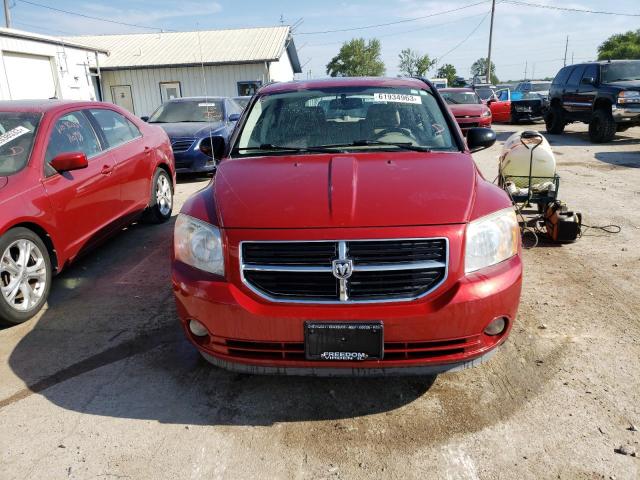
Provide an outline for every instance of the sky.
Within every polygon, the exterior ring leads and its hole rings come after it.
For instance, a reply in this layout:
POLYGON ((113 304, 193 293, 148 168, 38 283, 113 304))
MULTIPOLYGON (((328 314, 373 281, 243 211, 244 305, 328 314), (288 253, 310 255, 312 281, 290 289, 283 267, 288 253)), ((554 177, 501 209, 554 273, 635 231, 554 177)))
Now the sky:
MULTIPOLYGON (((13 28, 51 35, 70 35, 150 32, 154 30, 89 19, 37 6, 32 2, 76 13, 131 24, 168 30, 198 30, 295 24, 294 37, 304 71, 300 77, 326 77, 326 65, 339 50, 342 43, 353 38, 379 39, 382 45, 382 56, 388 76, 398 75, 398 53, 406 47, 438 59, 438 64, 452 63, 460 76, 468 77, 470 67, 475 60, 488 54, 491 0, 378 0, 344 1, 340 0, 226 1, 112 0, 105 2, 62 0, 10 0, 13 28), (480 5, 445 14, 439 13, 476 3, 480 5), (364 27, 393 22, 403 22, 369 29, 364 27), (357 30, 323 33, 328 30, 357 30)), ((513 5, 497 0, 494 27, 492 58, 501 81, 522 79, 526 68, 527 78, 554 76, 563 65, 566 37, 569 36, 568 63, 596 59, 598 46, 610 35, 640 28, 640 18, 561 11, 513 5)), ((612 2, 597 0, 522 0, 533 3, 575 8, 640 14, 640 0, 619 0, 612 2)))

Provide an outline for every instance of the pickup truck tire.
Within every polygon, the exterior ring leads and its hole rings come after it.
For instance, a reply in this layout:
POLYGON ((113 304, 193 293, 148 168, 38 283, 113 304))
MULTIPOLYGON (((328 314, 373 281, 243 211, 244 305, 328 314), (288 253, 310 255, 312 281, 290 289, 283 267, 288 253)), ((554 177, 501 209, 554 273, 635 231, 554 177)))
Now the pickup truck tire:
POLYGON ((617 126, 610 112, 604 109, 598 109, 593 112, 589 126, 589 137, 592 142, 597 143, 605 143, 611 141, 616 134, 617 126))
POLYGON ((10 229, 0 239, 0 286, 2 290, 0 294, 0 324, 9 325, 14 325, 22 323, 28 320, 38 313, 47 300, 52 280, 52 266, 48 250, 41 238, 32 230, 21 227, 10 229))
POLYGON ((561 106, 557 105, 553 105, 547 112, 545 116, 545 120, 546 128, 547 132, 551 134, 562 134, 566 125, 564 119, 564 112, 561 106))

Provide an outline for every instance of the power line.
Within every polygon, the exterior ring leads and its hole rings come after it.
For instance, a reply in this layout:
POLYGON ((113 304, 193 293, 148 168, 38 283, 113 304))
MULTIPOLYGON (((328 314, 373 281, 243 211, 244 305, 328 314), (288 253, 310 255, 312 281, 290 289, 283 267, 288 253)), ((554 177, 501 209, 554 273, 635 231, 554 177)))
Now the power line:
POLYGON ((619 16, 636 17, 640 17, 640 14, 635 14, 618 12, 604 11, 593 10, 573 8, 569 7, 564 7, 532 3, 516 0, 501 0, 505 3, 516 5, 555 10, 583 13, 596 14, 619 16))
MULTIPOLYGON (((298 35, 309 35, 334 33, 363 30, 374 28, 395 25, 415 21, 423 19, 455 12, 487 3, 488 0, 484 0, 482 1, 460 7, 423 16, 408 19, 385 23, 358 27, 339 29, 322 31, 302 32, 296 34, 298 35)), ((18 0, 22 2, 26 0, 18 0)))
POLYGON ((441 60, 446 56, 454 51, 467 41, 480 27, 484 22, 491 12, 489 10, 484 16, 478 24, 464 39, 451 49, 442 55, 438 57, 437 58, 438 63, 441 63, 441 60))
MULTIPOLYGON (((396 37, 425 30, 434 29, 439 27, 461 22, 468 19, 475 18, 486 15, 484 12, 479 14, 462 17, 455 20, 441 23, 428 25, 413 29, 390 33, 388 34, 376 35, 375 38, 380 39, 378 38, 396 37)), ((345 41, 336 41, 334 42, 323 43, 315 44, 308 44, 307 47, 315 47, 337 45, 345 43, 345 41)))
POLYGON ((38 7, 47 9, 61 13, 78 16, 89 19, 115 24, 131 27, 146 29, 157 31, 171 31, 173 30, 164 29, 157 27, 145 26, 147 25, 132 24, 88 15, 80 13, 69 11, 46 5, 38 3, 28 0, 15 0, 18 2, 38 7))

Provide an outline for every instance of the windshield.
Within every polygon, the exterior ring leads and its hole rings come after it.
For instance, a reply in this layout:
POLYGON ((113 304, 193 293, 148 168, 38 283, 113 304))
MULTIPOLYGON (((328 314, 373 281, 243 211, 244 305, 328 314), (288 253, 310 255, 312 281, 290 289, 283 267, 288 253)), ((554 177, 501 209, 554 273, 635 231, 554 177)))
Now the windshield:
POLYGON ((622 81, 627 81, 640 80, 640 61, 634 62, 619 62, 603 64, 602 67, 602 73, 603 83, 622 81))
POLYGON ((492 97, 494 93, 492 89, 488 88, 476 88, 475 91, 479 97, 483 100, 487 100, 492 97))
POLYGON ((234 101, 243 109, 247 106, 251 98, 250 96, 241 96, 239 97, 234 97, 234 101))
POLYGON ((422 149, 456 150, 451 133, 441 110, 431 92, 409 88, 363 87, 338 87, 319 90, 306 90, 265 95, 254 103, 233 150, 233 154, 246 155, 254 154, 256 150, 273 151, 286 149, 295 150, 317 148, 348 150, 413 148, 422 149))
POLYGON ((458 92, 446 91, 441 91, 441 94, 447 103, 452 104, 478 104, 482 103, 480 99, 476 93, 471 91, 462 91, 458 92))
POLYGON ((29 159, 35 138, 36 130, 42 116, 40 113, 7 112, 0 112, 0 176, 6 176, 11 175, 19 171, 26 166, 29 159))
POLYGON ((150 123, 169 123, 192 122, 219 122, 223 120, 224 113, 223 101, 216 99, 200 99, 187 101, 183 100, 171 102, 167 102, 160 106, 151 116, 148 121, 150 123))

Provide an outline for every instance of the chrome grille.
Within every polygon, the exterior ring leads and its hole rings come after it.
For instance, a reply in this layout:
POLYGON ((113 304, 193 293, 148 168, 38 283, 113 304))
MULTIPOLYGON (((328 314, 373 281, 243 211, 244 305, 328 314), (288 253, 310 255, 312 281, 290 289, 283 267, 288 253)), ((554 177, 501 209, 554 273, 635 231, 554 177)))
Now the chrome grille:
POLYGON ((242 281, 257 294, 274 302, 336 303, 408 301, 424 296, 439 286, 446 279, 448 259, 448 243, 446 238, 421 239, 318 241, 274 242, 262 241, 249 241, 240 243, 240 260, 242 281))
POLYGON ((174 153, 180 153, 189 150, 194 143, 196 139, 195 137, 179 137, 171 140, 172 149, 174 153))

